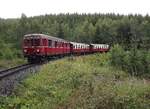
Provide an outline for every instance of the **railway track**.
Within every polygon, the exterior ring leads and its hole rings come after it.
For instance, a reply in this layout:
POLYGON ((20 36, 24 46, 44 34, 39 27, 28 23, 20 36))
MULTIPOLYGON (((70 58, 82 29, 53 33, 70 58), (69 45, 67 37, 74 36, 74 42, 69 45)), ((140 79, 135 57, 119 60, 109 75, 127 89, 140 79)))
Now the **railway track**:
POLYGON ((26 69, 31 67, 35 65, 33 64, 25 64, 18 66, 4 70, 0 71, 0 80, 2 80, 2 79, 11 75, 13 75, 13 74, 26 69))
POLYGON ((40 69, 41 64, 25 64, 23 65, 22 65, 11 68, 5 70, 1 70, 0 73, 0 96, 10 95, 17 86, 24 78, 28 77, 28 75, 38 72, 40 69))

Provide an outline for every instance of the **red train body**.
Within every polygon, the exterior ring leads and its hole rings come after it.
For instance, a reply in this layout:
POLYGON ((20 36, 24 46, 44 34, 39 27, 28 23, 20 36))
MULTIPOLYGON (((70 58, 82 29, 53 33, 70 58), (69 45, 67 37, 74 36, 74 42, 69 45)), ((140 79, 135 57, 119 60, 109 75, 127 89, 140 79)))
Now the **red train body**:
POLYGON ((73 54, 82 54, 98 52, 107 52, 109 49, 109 45, 105 44, 88 44, 72 42, 67 41, 63 39, 57 38, 55 37, 42 34, 28 34, 24 36, 23 43, 23 51, 24 57, 26 57, 28 58, 28 62, 32 63, 33 62, 37 62, 47 60, 47 58, 51 58, 55 56, 63 56, 73 54))

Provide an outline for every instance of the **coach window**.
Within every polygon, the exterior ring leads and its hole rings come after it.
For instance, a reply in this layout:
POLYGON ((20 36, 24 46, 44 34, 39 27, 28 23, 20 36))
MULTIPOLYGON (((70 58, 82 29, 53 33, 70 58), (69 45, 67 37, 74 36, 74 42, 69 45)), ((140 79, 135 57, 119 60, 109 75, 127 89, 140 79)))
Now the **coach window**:
POLYGON ((61 42, 60 45, 60 47, 63 47, 63 42, 61 42))
POLYGON ((70 44, 66 43, 66 47, 69 47, 69 45, 70 44))
POLYGON ((58 47, 61 47, 61 42, 59 42, 58 47))
POLYGON ((62 45, 62 42, 59 42, 59 47, 63 46, 62 45))
POLYGON ((61 46, 61 42, 57 42, 57 47, 60 47, 61 46))
POLYGON ((52 41, 50 40, 48 40, 48 46, 51 47, 52 47, 52 41))
POLYGON ((67 47, 66 44, 67 43, 64 43, 64 47, 67 47))
POLYGON ((61 47, 63 47, 63 42, 61 42, 61 47))
POLYGON ((42 39, 43 46, 44 46, 48 45, 45 43, 47 42, 46 39, 42 39))
POLYGON ((58 45, 58 47, 61 47, 61 42, 59 42, 58 45))
POLYGON ((55 41, 55 47, 57 47, 57 41, 55 41))
POLYGON ((62 47, 64 47, 64 42, 62 42, 62 47))

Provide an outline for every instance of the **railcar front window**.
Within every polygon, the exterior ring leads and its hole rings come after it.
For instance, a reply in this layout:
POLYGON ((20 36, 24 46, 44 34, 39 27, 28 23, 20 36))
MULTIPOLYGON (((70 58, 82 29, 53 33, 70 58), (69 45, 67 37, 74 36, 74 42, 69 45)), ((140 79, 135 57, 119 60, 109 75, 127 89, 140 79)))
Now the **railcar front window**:
POLYGON ((34 41, 33 45, 35 46, 39 46, 40 44, 40 39, 34 39, 34 41))
POLYGON ((31 39, 31 46, 39 46, 40 44, 40 39, 31 39))
POLYGON ((25 39, 24 42, 24 46, 30 46, 31 44, 30 45, 30 40, 29 39, 25 39))

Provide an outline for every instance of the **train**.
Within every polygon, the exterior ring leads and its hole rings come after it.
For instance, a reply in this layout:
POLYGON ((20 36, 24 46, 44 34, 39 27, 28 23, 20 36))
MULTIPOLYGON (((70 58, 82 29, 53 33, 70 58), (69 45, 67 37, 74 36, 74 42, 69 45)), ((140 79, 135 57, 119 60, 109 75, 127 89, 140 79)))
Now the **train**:
POLYGON ((26 59, 27 57, 27 59, 29 63, 42 62, 47 61, 49 59, 56 57, 60 57, 74 55, 78 55, 94 53, 99 52, 108 52, 110 48, 111 47, 107 44, 90 44, 74 42, 69 41, 59 38, 56 37, 43 34, 34 33, 32 34, 28 34, 24 35, 23 40, 22 48, 23 50, 23 54, 26 59))

